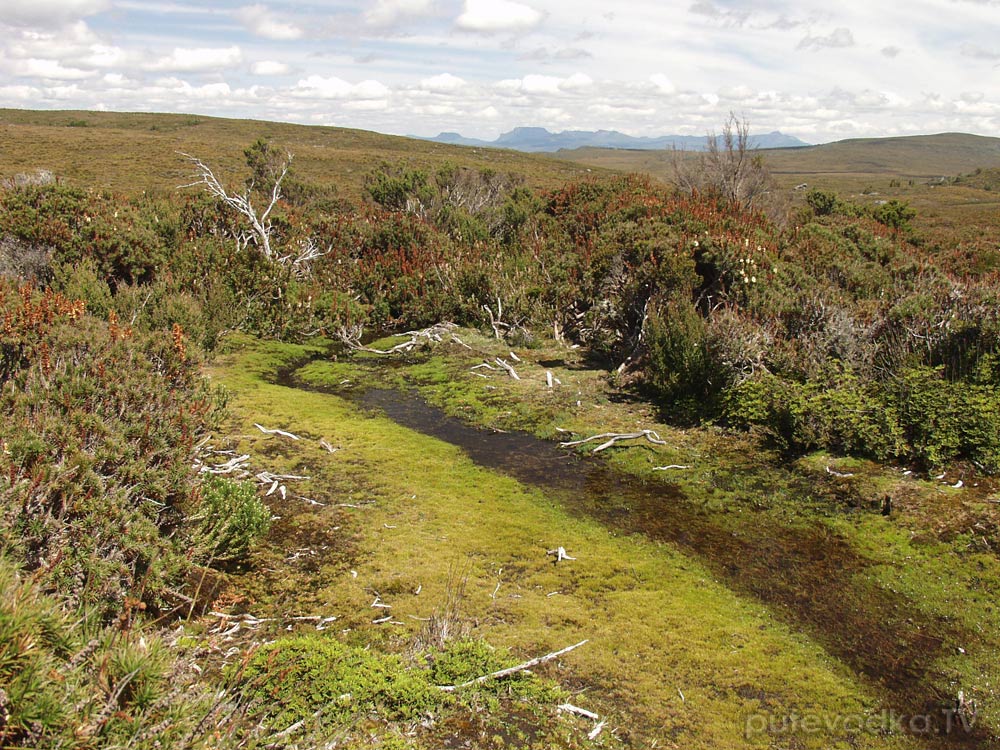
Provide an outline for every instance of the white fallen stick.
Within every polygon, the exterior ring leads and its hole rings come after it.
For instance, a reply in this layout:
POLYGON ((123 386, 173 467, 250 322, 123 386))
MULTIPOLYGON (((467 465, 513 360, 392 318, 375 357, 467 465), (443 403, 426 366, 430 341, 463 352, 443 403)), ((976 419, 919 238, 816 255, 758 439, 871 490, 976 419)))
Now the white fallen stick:
POLYGON ((514 362, 520 363, 521 359, 512 351, 510 351, 509 354, 511 358, 514 362))
POLYGON ((600 734, 604 727, 607 721, 602 720, 594 727, 588 735, 588 740, 593 740, 600 734))
POLYGON ((266 471, 262 471, 254 476, 260 483, 265 484, 275 481, 302 480, 308 480, 309 476, 275 474, 266 471))
POLYGON ((654 471, 683 470, 689 469, 692 467, 689 465, 680 465, 672 464, 670 465, 660 466, 651 468, 654 471))
POLYGON ((494 361, 507 372, 513 379, 517 380, 521 379, 515 370, 514 367, 498 356, 494 361))
POLYGON ((578 643, 560 650, 530 660, 521 664, 478 677, 472 680, 457 685, 437 686, 441 690, 447 692, 453 692, 457 690, 482 683, 492 679, 500 679, 526 670, 538 665, 555 659, 587 643, 590 639, 586 639, 578 643))
POLYGON ((546 371, 546 382, 549 389, 553 388, 553 376, 551 371, 546 371))
POLYGON ((557 548, 546 552, 547 555, 556 555, 556 563, 560 562, 564 560, 573 561, 577 558, 568 556, 564 547, 561 546, 557 548))
POLYGON ((243 454, 223 463, 210 466, 206 464, 201 466, 199 470, 200 473, 209 473, 218 475, 227 474, 243 469, 250 458, 249 454, 243 454))
POLYGON ((312 506, 326 507, 327 503, 322 502, 314 500, 314 499, 299 495, 297 495, 296 498, 306 502, 307 503, 312 506))
POLYGON ((831 475, 840 478, 849 478, 855 475, 852 473, 848 473, 842 472, 832 469, 832 467, 828 465, 826 468, 826 472, 831 475))
POLYGON ((645 429, 638 432, 630 433, 602 433, 579 440, 562 442, 558 444, 563 447, 571 447, 581 445, 598 440, 606 439, 605 442, 593 449, 593 453, 599 452, 607 448, 612 446, 620 440, 627 440, 645 438, 648 442, 658 445, 667 445, 666 441, 662 440, 655 431, 649 429, 645 429))
POLYGON ((297 441, 301 439, 300 437, 292 433, 278 429, 271 429, 264 427, 258 423, 254 423, 254 426, 260 430, 263 434, 274 434, 289 438, 297 441))
POLYGON ((557 705, 557 710, 574 714, 596 721, 600 719, 599 715, 595 713, 568 703, 557 705))
POLYGON ((334 447, 328 442, 324 439, 321 439, 319 442, 320 447, 327 451, 329 453, 335 453, 339 448, 334 447))

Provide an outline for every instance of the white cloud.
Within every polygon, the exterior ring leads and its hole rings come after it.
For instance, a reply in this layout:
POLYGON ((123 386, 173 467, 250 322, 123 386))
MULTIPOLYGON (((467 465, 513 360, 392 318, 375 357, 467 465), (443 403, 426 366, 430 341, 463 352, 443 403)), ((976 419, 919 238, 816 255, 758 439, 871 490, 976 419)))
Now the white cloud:
POLYGON ((456 25, 462 30, 487 33, 524 31, 534 28, 541 22, 543 14, 531 6, 511 0, 465 0, 462 14, 456 19, 456 25))
POLYGON ((233 92, 227 83, 214 83, 197 86, 193 85, 187 81, 174 77, 157 80, 155 85, 150 91, 154 96, 168 93, 172 96, 179 96, 186 99, 207 100, 212 100, 229 97, 233 92))
POLYGON ((801 40, 798 45, 797 49, 817 49, 825 47, 832 48, 838 48, 851 47, 855 45, 855 41, 851 30, 845 27, 839 27, 826 36, 816 36, 808 35, 801 40))
POLYGON ((249 30, 256 35, 267 39, 278 40, 293 40, 301 38, 305 33, 299 26, 282 19, 263 4, 256 4, 239 8, 235 14, 237 18, 249 30))
POLYGON ((536 74, 529 74, 520 79, 505 79, 496 83, 494 87, 500 94, 516 97, 522 95, 528 95, 537 97, 546 96, 562 95, 568 92, 572 92, 591 87, 594 82, 589 76, 580 72, 566 78, 536 74))
POLYGON ((435 10, 434 0, 377 0, 372 8, 364 14, 364 19, 367 24, 378 27, 388 27, 409 19, 422 17, 432 14, 435 10))
POLYGON ((238 45, 225 48, 175 48, 170 55, 161 57, 145 65, 144 69, 152 71, 192 72, 211 71, 234 67, 242 62, 242 53, 238 45))
POLYGON ((13 67, 14 75, 24 78, 36 78, 62 80, 80 80, 96 75, 93 71, 82 70, 78 68, 65 67, 58 60, 30 58, 17 61, 13 67))
POLYGON ((691 5, 689 9, 691 13, 708 17, 725 25, 741 26, 747 21, 750 16, 750 12, 745 10, 737 9, 724 9, 707 0, 698 0, 691 5))
POLYGON ((354 85, 337 77, 324 77, 317 75, 313 75, 299 81, 290 92, 291 96, 308 98, 359 100, 381 100, 389 96, 391 90, 380 82, 373 80, 366 80, 354 85))
POLYGON ((251 69, 255 75, 264 76, 275 76, 286 75, 291 71, 291 67, 287 64, 282 62, 267 60, 255 62, 251 69))
POLYGON ((572 91, 584 89, 591 87, 595 81, 589 76, 582 73, 575 73, 559 83, 559 88, 565 91, 572 91))
POLYGON ((345 109, 357 111, 382 111, 388 109, 388 101, 385 99, 361 99, 344 102, 343 106, 345 109))
POLYGON ((672 94, 677 90, 672 80, 667 75, 660 73, 650 75, 649 79, 655 86, 658 92, 662 94, 672 94))
POLYGON ((965 56, 977 59, 990 60, 1000 60, 1000 49, 991 49, 985 48, 980 45, 970 42, 965 42, 961 48, 961 54, 965 56))
POLYGON ((0 22, 20 26, 35 26, 48 27, 60 25, 73 20, 96 14, 109 9, 111 5, 110 0, 4 0, 0 22))
POLYGON ((743 100, 752 98, 754 95, 754 91, 745 85, 738 85, 736 86, 726 86, 719 89, 718 92, 720 99, 733 100, 743 100))
POLYGON ((467 85, 465 80, 461 78, 448 73, 445 73, 422 79, 420 82, 420 89, 435 93, 453 93, 463 88, 467 85))

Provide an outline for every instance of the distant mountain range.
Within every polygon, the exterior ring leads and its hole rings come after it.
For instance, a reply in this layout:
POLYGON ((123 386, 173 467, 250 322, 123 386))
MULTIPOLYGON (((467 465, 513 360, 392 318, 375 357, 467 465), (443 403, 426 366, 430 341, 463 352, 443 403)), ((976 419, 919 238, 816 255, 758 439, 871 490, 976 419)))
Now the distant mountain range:
MULTIPOLYGON (((422 139, 446 144, 492 148, 503 148, 526 152, 554 152, 565 149, 574 149, 587 147, 640 150, 661 150, 675 148, 683 150, 706 150, 708 137, 697 136, 670 135, 655 137, 636 137, 609 130, 589 131, 575 130, 553 133, 542 127, 517 127, 492 141, 468 138, 454 132, 443 132, 434 137, 422 139)), ((799 147, 810 145, 800 139, 775 131, 770 133, 749 136, 752 146, 761 149, 799 147)))

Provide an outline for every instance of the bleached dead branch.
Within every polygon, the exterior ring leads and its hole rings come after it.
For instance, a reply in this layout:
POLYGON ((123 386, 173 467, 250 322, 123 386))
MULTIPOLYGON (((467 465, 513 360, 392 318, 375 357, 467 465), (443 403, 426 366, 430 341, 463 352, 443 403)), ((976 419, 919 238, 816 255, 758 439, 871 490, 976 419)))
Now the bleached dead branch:
POLYGON ((351 328, 342 327, 338 332, 337 337, 351 349, 385 356, 401 352, 409 352, 422 343, 434 344, 443 342, 450 333, 450 340, 454 341, 464 347, 470 348, 452 332, 457 326, 450 322, 441 322, 426 328, 394 335, 404 337, 409 337, 409 339, 384 350, 366 346, 360 342, 363 331, 359 325, 351 328))
POLYGON ((497 296, 497 306, 496 315, 488 305, 482 305, 482 309, 487 313, 492 328, 497 339, 503 338, 503 334, 511 327, 502 320, 503 310, 501 298, 497 296))
POLYGON ((268 429, 257 423, 253 425, 263 433, 278 435, 292 439, 297 441, 301 439, 300 437, 292 433, 278 429, 268 429))
POLYGON ((492 679, 500 679, 526 670, 538 665, 555 659, 586 644, 590 639, 586 639, 578 643, 560 650, 530 660, 518 665, 484 675, 460 684, 443 686, 437 686, 441 691, 451 692, 485 682, 492 679))
POLYGON ((281 185, 291 165, 292 155, 288 153, 272 186, 264 210, 260 213, 253 204, 252 196, 254 185, 252 181, 242 193, 230 193, 219 181, 210 167, 203 160, 186 153, 178 152, 195 167, 197 179, 179 188, 202 186, 205 191, 237 212, 247 220, 262 252, 270 260, 278 260, 271 246, 272 225, 269 216, 282 196, 281 185))
POLYGON ((595 713, 568 703, 557 705, 557 710, 574 714, 596 721, 599 719, 599 715, 595 713))
POLYGON ((548 555, 554 555, 556 558, 555 563, 557 563, 565 560, 570 561, 576 560, 576 558, 568 556, 564 547, 560 546, 555 549, 549 550, 545 553, 548 555))
POLYGON ((243 454, 220 464, 211 465, 205 464, 199 462, 199 473, 207 473, 217 475, 226 475, 245 471, 245 468, 250 458, 249 454, 243 454))
POLYGON ((580 440, 561 442, 558 444, 563 447, 571 447, 581 445, 598 440, 606 440, 601 444, 592 450, 593 454, 615 445, 618 441, 645 438, 648 442, 658 445, 667 445, 666 441, 662 440, 655 431, 649 429, 645 429, 640 431, 632 433, 613 433, 611 432, 594 435, 580 440))
POLYGON ((503 359, 497 356, 495 359, 496 364, 506 371, 513 379, 517 380, 521 379, 515 370, 513 366, 508 363, 503 359))

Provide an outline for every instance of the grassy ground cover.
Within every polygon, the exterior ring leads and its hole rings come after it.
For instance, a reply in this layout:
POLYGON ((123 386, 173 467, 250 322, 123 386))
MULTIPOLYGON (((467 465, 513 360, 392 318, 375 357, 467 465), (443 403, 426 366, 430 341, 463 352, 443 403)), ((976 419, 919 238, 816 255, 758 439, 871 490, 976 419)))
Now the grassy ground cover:
MULTIPOLYGON (((459 448, 409 430, 335 395, 298 390, 267 382, 274 372, 317 353, 307 347, 238 344, 221 360, 214 376, 232 391, 241 449, 264 453, 275 467, 311 477, 295 493, 327 504, 319 507, 293 497, 275 508, 280 517, 255 575, 233 583, 256 613, 335 613, 343 639, 399 650, 430 636, 427 618, 529 657, 589 638, 591 643, 543 670, 574 693, 571 701, 612 717, 607 736, 637 746, 718 747, 908 747, 928 742, 897 733, 845 730, 842 717, 864 717, 875 726, 892 690, 832 655, 819 626, 804 628, 773 602, 746 590, 746 579, 721 573, 718 560, 691 547, 606 523, 556 491, 538 489, 476 465, 459 448), (784 732, 780 720, 791 715, 824 717, 833 724, 815 731, 784 732), (295 432, 302 442, 262 435, 251 426, 254 421, 295 432), (373 626, 375 597, 392 605, 392 621, 373 626), (558 545, 578 559, 555 565, 545 553, 558 545), (331 454, 317 447, 321 438, 339 450, 331 454)), ((985 594, 995 586, 996 563, 984 554, 963 560, 963 568, 978 567, 976 576, 954 575, 955 548, 938 539, 913 542, 905 525, 837 504, 824 487, 826 458, 815 456, 781 472, 766 454, 734 466, 726 461, 747 448, 709 431, 684 433, 656 425, 670 446, 616 450, 610 461, 623 471, 649 475, 650 463, 689 463, 695 469, 669 475, 690 504, 701 505, 725 529, 727 515, 745 526, 749 512, 761 514, 764 529, 816 523, 830 539, 873 562, 856 575, 876 587, 898 587, 918 615, 943 613, 968 627, 995 619, 985 594), (817 486, 812 498, 798 497, 801 477, 817 486)), ((653 425, 643 408, 610 402, 595 373, 568 361, 556 367, 547 351, 523 352, 522 382, 468 376, 475 355, 464 353, 381 370, 398 383, 416 384, 430 397, 482 424, 528 427, 549 435, 558 427, 578 433, 653 425), (562 390, 547 392, 541 360, 563 381, 562 390)), ((934 681, 944 691, 957 684, 981 699, 980 720, 988 720, 995 643, 986 638, 965 643, 963 659, 932 653, 934 681)), ((299 373, 305 380, 344 388, 372 383, 372 364, 341 357, 339 362, 315 361, 299 373)), ((445 722, 419 736, 424 741, 456 729, 445 722)), ((482 353, 493 354, 489 340, 462 333, 482 353)))

